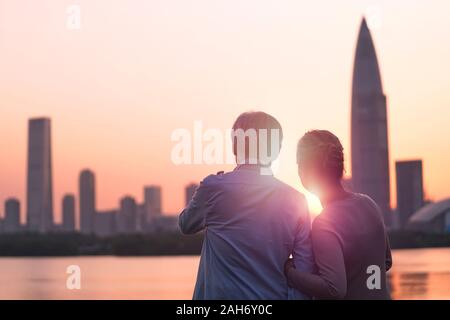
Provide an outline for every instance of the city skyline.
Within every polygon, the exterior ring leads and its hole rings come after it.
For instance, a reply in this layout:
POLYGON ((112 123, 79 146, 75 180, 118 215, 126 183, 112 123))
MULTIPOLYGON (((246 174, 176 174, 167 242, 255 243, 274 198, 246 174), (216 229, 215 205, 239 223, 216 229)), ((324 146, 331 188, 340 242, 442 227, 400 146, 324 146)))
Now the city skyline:
MULTIPOLYGON (((127 7, 117 4, 91 4, 82 0, 83 24, 78 33, 65 30, 63 4, 54 3, 51 10, 35 4, 25 13, 20 1, 3 4, 0 48, 5 55, 1 62, 0 89, 2 101, 0 134, 5 137, 0 146, 9 155, 0 159, 0 202, 15 196, 25 205, 26 120, 30 117, 45 115, 53 119, 54 197, 59 201, 64 193, 76 193, 79 168, 93 167, 99 182, 97 203, 99 211, 117 206, 117 201, 125 192, 140 199, 142 184, 160 184, 163 190, 163 207, 169 212, 177 213, 184 205, 183 186, 220 170, 230 170, 231 166, 175 166, 170 163, 170 132, 179 127, 190 127, 200 114, 207 127, 229 128, 240 111, 257 108, 274 114, 286 129, 281 158, 283 164, 276 176, 303 191, 296 174, 295 143, 307 129, 325 128, 335 132, 344 144, 347 171, 350 175, 350 99, 353 56, 361 17, 370 3, 366 1, 355 2, 344 9, 338 4, 310 4, 306 18, 303 5, 288 3, 275 9, 267 4, 236 4, 239 10, 224 8, 205 3, 191 6, 180 3, 180 11, 172 11, 163 4, 127 7), (198 18, 197 10, 211 15, 215 21, 198 18), (98 42, 98 32, 106 35, 104 41, 98 42), (234 16, 236 10, 242 15, 234 16)), ((372 30, 382 68, 389 109, 391 205, 395 207, 396 192, 393 160, 423 158, 424 184, 427 198, 438 200, 448 197, 447 185, 450 175, 440 164, 450 162, 450 153, 441 150, 450 144, 446 121, 449 117, 450 85, 447 70, 450 45, 442 42, 448 29, 444 13, 450 4, 435 0, 425 5, 416 1, 390 3, 382 0, 379 5, 383 14, 381 27, 372 30)), ((55 210, 55 220, 60 221, 60 210, 55 210)))
MULTIPOLYGON (((47 117, 28 118, 27 177, 26 192, 27 198, 24 215, 20 212, 21 204, 18 195, 5 198, 3 212, 0 210, 0 222, 5 222, 5 229, 8 233, 10 228, 14 232, 27 230, 37 232, 64 231, 64 232, 77 230, 86 234, 96 233, 96 229, 104 228, 96 219, 99 214, 105 216, 112 213, 118 216, 118 233, 131 233, 141 231, 137 226, 131 228, 130 224, 136 224, 141 220, 145 224, 167 213, 163 211, 161 199, 162 191, 160 185, 144 185, 143 190, 142 205, 136 202, 136 197, 129 195, 125 190, 121 197, 117 200, 116 209, 97 210, 96 201, 97 194, 95 172, 88 168, 83 168, 79 171, 77 195, 67 192, 62 196, 60 210, 55 210, 53 191, 53 176, 51 118, 47 117), (59 213, 61 220, 54 219, 55 213, 59 213), (135 217, 126 217, 131 213, 135 217)), ((197 184, 191 182, 185 185, 184 191, 186 204, 194 193, 197 184)))
MULTIPOLYGON (((97 194, 95 172, 88 168, 81 168, 78 179, 78 197, 70 193, 65 193, 61 200, 60 214, 63 220, 59 223, 54 218, 53 174, 51 120, 48 116, 28 119, 28 127, 26 205, 25 220, 22 224, 21 203, 16 197, 10 197, 5 200, 3 215, 0 215, 0 233, 36 232, 40 233, 61 232, 68 233, 78 231, 83 234, 94 234, 100 236, 106 236, 120 234, 128 234, 176 229, 173 217, 169 219, 163 214, 161 198, 162 192, 160 185, 144 185, 143 190, 143 202, 139 204, 136 198, 128 194, 123 195, 118 201, 118 208, 107 210, 98 210, 96 202, 97 194)), ((186 201, 188 202, 195 192, 196 184, 191 183, 185 186, 186 201)))
MULTIPOLYGON (((3 215, 0 215, 0 233, 13 233, 32 232, 47 233, 51 232, 66 233, 77 231, 83 234, 93 234, 99 236, 108 236, 120 234, 128 234, 178 230, 176 216, 163 211, 161 199, 162 191, 161 187, 157 185, 146 185, 142 186, 143 196, 141 202, 131 195, 125 193, 118 199, 115 207, 111 209, 98 209, 96 205, 96 193, 97 195, 95 172, 88 168, 80 169, 78 181, 78 194, 66 193, 60 200, 60 212, 62 218, 60 222, 53 219, 53 209, 50 218, 45 210, 32 210, 34 215, 30 216, 27 209, 25 216, 25 221, 21 221, 21 202, 15 197, 10 197, 4 200, 3 215)), ((184 186, 186 201, 189 201, 198 185, 191 183, 184 186)), ((48 147, 41 144, 40 148, 35 149, 34 154, 43 154, 48 147)), ((45 189, 45 184, 41 191, 28 188, 37 194, 32 197, 39 199, 45 189)), ((29 119, 31 123, 42 121, 41 119, 29 119)), ((53 198, 52 190, 45 198, 53 198)), ((41 181, 30 180, 32 185, 41 181)), ((45 118, 46 125, 50 123, 50 119, 45 118)), ((36 144, 36 139, 32 139, 31 145, 36 144)), ((51 140, 49 135, 46 139, 51 140)), ((51 207, 55 206, 52 201, 51 207)), ((37 199, 32 199, 35 203, 37 199)), ((41 138, 42 134, 37 137, 41 138)))

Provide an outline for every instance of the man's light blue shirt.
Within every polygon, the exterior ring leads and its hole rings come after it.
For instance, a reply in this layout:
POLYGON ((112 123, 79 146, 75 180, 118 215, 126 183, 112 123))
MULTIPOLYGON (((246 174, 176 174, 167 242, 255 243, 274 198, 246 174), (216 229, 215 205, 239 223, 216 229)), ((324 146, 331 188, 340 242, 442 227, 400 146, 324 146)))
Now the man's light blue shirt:
POLYGON ((258 165, 243 165, 228 173, 208 176, 202 181, 189 204, 180 215, 179 224, 181 231, 186 234, 192 234, 204 230, 205 234, 193 299, 306 299, 306 296, 288 286, 284 273, 284 263, 292 253, 296 268, 307 272, 313 272, 313 259, 310 240, 310 219, 305 198, 299 192, 270 175, 262 175, 258 165))

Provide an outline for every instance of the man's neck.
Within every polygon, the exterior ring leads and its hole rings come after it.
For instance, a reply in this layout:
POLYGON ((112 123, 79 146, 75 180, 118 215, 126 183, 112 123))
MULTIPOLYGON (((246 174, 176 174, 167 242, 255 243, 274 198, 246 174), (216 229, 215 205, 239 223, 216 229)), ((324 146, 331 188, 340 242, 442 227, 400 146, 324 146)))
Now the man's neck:
POLYGON ((273 176, 273 173, 270 165, 266 166, 267 165, 257 164, 253 164, 245 163, 243 164, 237 164, 237 165, 234 170, 248 170, 257 172, 261 175, 267 176, 273 176))

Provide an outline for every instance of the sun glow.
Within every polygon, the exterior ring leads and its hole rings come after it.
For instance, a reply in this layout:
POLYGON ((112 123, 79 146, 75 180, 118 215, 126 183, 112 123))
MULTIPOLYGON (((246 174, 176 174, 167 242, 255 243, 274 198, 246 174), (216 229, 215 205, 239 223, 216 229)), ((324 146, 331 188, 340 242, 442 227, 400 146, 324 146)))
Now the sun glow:
POLYGON ((307 200, 309 209, 312 217, 315 217, 319 215, 323 208, 319 199, 317 196, 309 192, 306 192, 304 193, 307 200))

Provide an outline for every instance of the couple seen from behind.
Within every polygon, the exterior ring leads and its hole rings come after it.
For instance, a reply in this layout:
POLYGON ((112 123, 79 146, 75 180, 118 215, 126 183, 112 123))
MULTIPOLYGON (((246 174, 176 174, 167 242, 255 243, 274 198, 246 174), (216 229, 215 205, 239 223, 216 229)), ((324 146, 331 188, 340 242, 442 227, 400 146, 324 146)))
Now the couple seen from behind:
POLYGON ((189 203, 179 216, 179 226, 184 235, 204 231, 203 244, 193 299, 222 299, 250 300, 303 299, 390 299, 386 281, 386 273, 392 265, 391 253, 381 211, 377 205, 369 196, 348 191, 342 185, 344 166, 343 148, 338 138, 327 130, 315 130, 307 132, 299 141, 297 147, 298 174, 304 187, 318 196, 324 210, 311 222, 306 199, 300 192, 275 178, 270 170, 271 162, 277 158, 283 137, 281 125, 273 116, 263 112, 245 112, 238 117, 233 126, 233 132, 256 131, 256 152, 252 152, 251 139, 247 136, 240 140, 233 134, 233 150, 237 165, 233 171, 209 176, 202 181, 189 203), (277 142, 269 135, 259 133, 277 131, 277 142), (261 157, 269 150, 268 157, 261 157))

